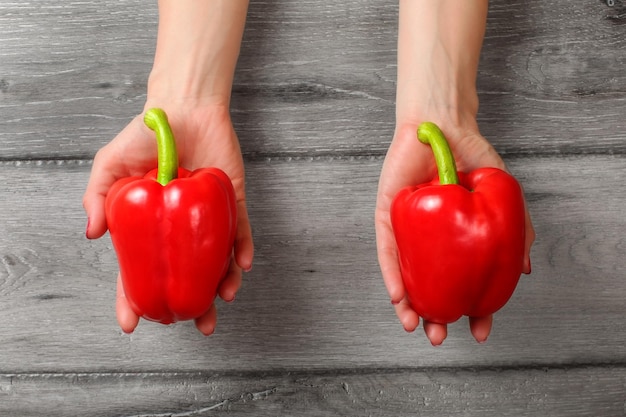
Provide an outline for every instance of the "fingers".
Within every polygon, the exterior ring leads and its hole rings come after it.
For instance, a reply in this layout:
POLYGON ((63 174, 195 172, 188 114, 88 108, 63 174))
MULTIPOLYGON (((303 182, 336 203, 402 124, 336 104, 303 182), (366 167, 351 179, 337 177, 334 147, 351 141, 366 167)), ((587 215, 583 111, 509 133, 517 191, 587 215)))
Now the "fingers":
POLYGON ((196 327, 203 335, 208 336, 212 335, 215 331, 217 319, 217 310, 214 303, 206 314, 194 320, 196 327))
MULTIPOLYGON (((486 342, 491 330, 493 321, 493 314, 485 317, 470 317, 469 320, 470 330, 473 336, 478 343, 484 343, 486 342)), ((447 325, 431 322, 424 320, 424 331, 433 346, 438 346, 443 343, 447 336, 447 325)))
POLYGON ((115 181, 115 178, 111 176, 106 168, 106 156, 104 156, 104 150, 99 151, 94 160, 90 177, 86 190, 83 197, 83 206, 87 215, 87 226, 85 234, 88 239, 96 239, 102 236, 106 232, 107 228, 105 213, 105 201, 108 190, 115 181))
MULTIPOLYGON (((221 283, 218 289, 218 294, 224 301, 229 302, 234 301, 237 292, 241 285, 242 277, 242 271, 233 258, 230 264, 229 270, 226 276, 221 283)), ((208 336, 212 335, 215 331, 217 320, 217 310, 215 304, 213 303, 208 311, 200 317, 194 320, 196 327, 203 335, 208 336)))
POLYGON ((398 260, 397 250, 394 236, 390 224, 379 219, 382 215, 376 213, 376 239, 378 259, 384 283, 391 299, 392 304, 398 304, 405 298, 405 292, 398 260))
MULTIPOLYGON (((493 315, 478 318, 474 317, 469 317, 470 328, 472 335, 478 343, 482 343, 486 342, 491 330, 493 321, 493 315)), ((404 299, 403 301, 396 306, 396 313, 406 331, 411 332, 415 330, 419 322, 419 318, 404 299)), ((447 337, 447 325, 424 320, 423 325, 425 334, 433 346, 440 346, 447 337)))
POLYGON ((493 321, 493 315, 489 315, 489 316, 477 318, 475 317, 470 317, 469 319, 470 329, 473 336, 478 343, 484 343, 486 342, 491 330, 493 321))
MULTIPOLYGON (((239 268, 234 260, 231 260, 231 262, 228 273, 220 285, 218 292, 220 297, 227 302, 231 302, 234 301, 236 294, 241 284, 241 268, 239 268)), ((208 336, 212 335, 215 331, 217 320, 217 309, 214 303, 213 303, 208 311, 202 316, 195 319, 194 320, 196 327, 203 335, 208 336)))
POLYGON ((133 332, 137 326, 139 321, 139 316, 136 315, 130 306, 124 292, 120 274, 118 274, 117 282, 116 311, 117 320, 120 327, 125 333, 129 334, 133 332))
MULTIPOLYGON (((130 306, 125 295, 121 279, 121 275, 118 274, 117 283, 116 308, 117 321, 120 327, 125 333, 129 334, 133 332, 137 326, 140 318, 134 312, 130 306)), ((214 303, 206 314, 194 320, 197 328, 200 332, 206 336, 213 334, 215 330, 217 319, 217 311, 214 303)))
POLYGON ((154 165, 153 161, 156 156, 156 150, 149 136, 145 133, 148 129, 144 127, 140 117, 136 117, 108 144, 101 148, 96 154, 94 158, 90 176, 83 198, 83 206, 88 217, 86 233, 86 238, 93 239, 101 237, 107 230, 105 211, 105 203, 107 194, 112 185, 120 178, 145 174, 154 165))
POLYGON ((405 294, 404 284, 403 284, 400 270, 397 261, 395 249, 385 248, 379 249, 379 262, 383 276, 383 280, 391 300, 392 304, 397 304, 404 298, 405 294))
MULTIPOLYGON (((406 298, 404 298, 398 303, 394 305, 396 314, 404 328, 408 332, 412 332, 419 326, 419 316, 412 308, 406 298)), ((447 337, 447 325, 430 322, 424 320, 424 331, 427 337, 433 346, 440 346, 447 337)))
MULTIPOLYGON (((408 300, 404 299, 395 306, 396 313, 406 332, 413 332, 419 324, 419 317, 415 311, 411 307, 408 300)), ((440 346, 447 337, 447 324, 442 324, 430 322, 424 320, 424 331, 431 344, 434 346, 440 346)))
POLYGON ((447 325, 432 322, 424 321, 424 331, 433 346, 440 346, 447 337, 447 325))
POLYGON ((416 329, 419 324, 419 317, 415 311, 411 307, 407 299, 403 299, 398 303, 394 305, 397 316, 404 328, 408 332, 412 332, 416 329))
POLYGON ((240 268, 247 272, 251 270, 254 252, 254 248, 251 229, 247 211, 245 198, 238 202, 238 219, 237 234, 235 240, 235 261, 240 268))
POLYGON ((525 246, 525 250, 523 268, 522 272, 525 274, 530 274, 531 270, 530 251, 536 237, 535 231, 532 223, 528 209, 526 209, 526 229, 525 246))
POLYGON ((241 285, 242 279, 242 269, 238 266, 234 260, 231 260, 230 266, 228 271, 225 277, 220 284, 218 291, 219 296, 226 302, 230 302, 234 301, 236 294, 239 289, 241 285))

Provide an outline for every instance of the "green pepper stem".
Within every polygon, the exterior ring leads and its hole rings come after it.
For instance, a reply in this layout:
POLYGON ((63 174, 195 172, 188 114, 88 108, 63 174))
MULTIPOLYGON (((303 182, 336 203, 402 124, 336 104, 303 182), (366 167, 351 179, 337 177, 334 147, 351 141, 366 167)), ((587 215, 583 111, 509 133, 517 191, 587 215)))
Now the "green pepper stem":
POLYGON ((440 184, 458 184, 459 182, 455 161, 449 145, 443 133, 437 125, 431 122, 423 122, 418 128, 417 136, 420 142, 430 145, 434 154, 435 160, 437 166, 440 184))
POLYGON ((157 182, 164 186, 177 177, 178 173, 178 157, 174 137, 166 114, 162 109, 156 108, 152 108, 147 110, 144 116, 144 122, 148 128, 154 131, 156 135, 158 164, 157 168, 157 182))

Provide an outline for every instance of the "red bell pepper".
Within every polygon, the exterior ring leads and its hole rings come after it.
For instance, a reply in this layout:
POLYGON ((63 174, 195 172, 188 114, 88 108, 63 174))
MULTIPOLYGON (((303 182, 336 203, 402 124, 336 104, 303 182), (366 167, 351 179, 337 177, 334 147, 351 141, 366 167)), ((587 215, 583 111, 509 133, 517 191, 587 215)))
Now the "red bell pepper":
POLYGON ((454 322, 464 315, 472 317, 488 316, 503 307, 513 294, 522 272, 525 246, 525 208, 522 188, 514 177, 502 170, 495 168, 481 168, 466 174, 457 172, 452 152, 442 132, 435 124, 428 122, 419 126, 418 137, 422 143, 431 144, 438 170, 438 177, 427 183, 402 189, 394 198, 391 208, 391 219, 398 250, 402 277, 411 307, 425 320, 442 324, 454 322))
POLYGON ((165 113, 159 109, 150 109, 145 114, 144 123, 157 134, 158 166, 143 177, 129 177, 118 180, 108 192, 105 205, 106 219, 118 261, 125 294, 133 311, 142 318, 167 324, 200 317, 210 309, 216 295, 218 286, 229 268, 235 238, 237 213, 235 193, 230 179, 222 170, 215 168, 202 168, 191 172, 179 166, 174 138, 165 113))

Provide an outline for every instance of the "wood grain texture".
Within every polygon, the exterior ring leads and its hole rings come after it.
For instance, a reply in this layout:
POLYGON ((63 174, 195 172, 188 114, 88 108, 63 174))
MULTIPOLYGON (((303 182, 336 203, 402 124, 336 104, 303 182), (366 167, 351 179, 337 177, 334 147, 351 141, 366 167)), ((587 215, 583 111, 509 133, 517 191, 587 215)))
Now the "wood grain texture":
MULTIPOLYGON (((251 3, 233 94, 233 118, 247 159, 269 155, 384 154, 393 134, 397 4, 383 0, 328 2, 322 0, 299 2, 283 1, 251 3)), ((147 76, 151 66, 156 27, 156 3, 136 1, 61 2, 42 0, 36 3, 0 2, 0 108, 4 114, 0 123, 1 159, 89 158, 142 109, 147 76)), ((478 83, 481 98, 480 127, 501 153, 551 154, 574 153, 625 153, 624 127, 626 76, 623 70, 626 57, 623 9, 606 7, 601 1, 574 2, 563 8, 537 0, 500 1, 492 0, 478 83)))
POLYGON ((0 307, 5 320, 0 329, 0 338, 4 341, 0 371, 17 373, 105 371, 109 372, 192 371, 251 371, 419 366, 484 366, 594 364, 620 364, 626 362, 625 287, 622 282, 626 268, 622 210, 626 196, 621 192, 626 160, 620 156, 520 158, 507 160, 512 171, 524 182, 538 235, 532 254, 533 275, 523 278, 510 303, 498 314, 490 340, 484 347, 473 342, 464 319, 451 326, 449 340, 439 349, 432 349, 419 329, 416 334, 406 334, 397 321, 382 282, 376 258, 373 215, 377 176, 382 162, 380 158, 312 158, 258 161, 249 165, 249 208, 256 245, 256 260, 234 304, 218 303, 219 321, 216 334, 206 339, 198 334, 190 322, 167 327, 143 321, 132 336, 121 335, 114 318, 114 282, 117 266, 108 238, 89 242, 82 237, 86 220, 79 202, 89 173, 89 163, 32 163, 4 164, 0 168, 5 187, 0 192, 0 200, 7 209, 0 211, 0 244, 3 269, 0 273, 0 307))
POLYGON ((0 2, 0 341, 0 416, 166 416, 243 415, 615 416, 626 415, 626 307, 624 222, 626 155, 626 7, 623 0, 608 8, 603 1, 552 3, 539 0, 491 0, 488 25, 479 72, 480 126, 524 186, 538 236, 532 252, 533 274, 522 279, 511 301, 497 315, 490 341, 481 346, 472 341, 465 319, 451 325, 445 345, 433 349, 420 330, 407 335, 398 322, 381 279, 376 257, 373 215, 378 174, 394 128, 397 3, 381 0, 251 2, 233 93, 232 114, 246 160, 248 201, 256 247, 254 265, 234 303, 220 302, 217 334, 205 339, 188 322, 166 327, 144 321, 130 337, 119 332, 114 315, 116 260, 108 237, 92 242, 84 238, 86 219, 80 203, 93 157, 142 107, 153 54, 157 19, 156 2, 133 0, 0 2))
POLYGON ((519 2, 515 3, 491 1, 478 83, 481 94, 481 107, 479 123, 484 134, 493 141, 500 152, 518 152, 534 154, 591 153, 623 153, 625 149, 624 132, 626 74, 623 70, 626 59, 626 9, 621 5, 608 9, 603 2, 595 1, 568 3, 567 6, 538 1, 519 2))
POLYGON ((626 371, 623 367, 609 368, 584 367, 571 369, 511 369, 369 370, 362 372, 309 373, 229 374, 186 373, 5 375, 0 377, 0 414, 24 417, 36 416, 63 417, 72 415, 142 417, 242 416, 420 416, 487 416, 502 417, 547 416, 556 417, 621 416, 626 412, 626 371))
POLYGON ((90 155, 115 135, 130 119, 129 115, 140 111, 145 94, 145 81, 152 62, 157 19, 155 2, 128 1, 112 1, 60 2, 47 0, 34 2, 0 1, 0 107, 3 116, 0 125, 0 140, 4 144, 0 153, 2 159, 60 158, 90 155))

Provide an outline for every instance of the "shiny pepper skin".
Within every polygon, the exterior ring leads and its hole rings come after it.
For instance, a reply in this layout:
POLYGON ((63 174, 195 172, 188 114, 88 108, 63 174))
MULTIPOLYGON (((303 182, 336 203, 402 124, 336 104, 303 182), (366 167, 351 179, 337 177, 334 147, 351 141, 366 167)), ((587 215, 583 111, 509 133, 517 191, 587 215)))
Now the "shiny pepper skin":
MULTIPOLYGON (((237 214, 235 192, 228 176, 218 168, 203 168, 191 172, 183 168, 179 168, 176 153, 170 149, 163 160, 163 152, 159 148, 159 167, 149 172, 143 177, 129 177, 118 180, 110 189, 106 199, 105 208, 108 227, 117 256, 125 294, 133 311, 140 317, 165 324, 201 317, 210 309, 221 281, 226 275, 231 260, 237 225, 237 214), (166 181, 158 178, 166 171, 170 172, 166 181)), ((153 117, 152 123, 168 123, 165 114, 156 108, 152 113, 146 113, 146 118, 153 117)), ((166 131, 156 131, 160 146, 174 146, 172 136, 169 145, 162 145, 160 136, 171 136, 168 125, 166 131)))
MULTIPOLYGON (((450 154, 446 156, 448 167, 442 168, 438 157, 439 176, 430 182, 402 189, 395 197, 391 209, 391 219, 398 250, 402 277, 411 307, 425 320, 442 324, 455 322, 462 316, 485 317, 501 309, 512 296, 522 272, 525 246, 525 207, 522 189, 516 179, 505 171, 495 168, 481 168, 466 174, 458 173, 446 142, 444 147, 450 154), (456 179, 449 177, 451 169, 456 179)), ((433 123, 420 128, 420 138, 435 135, 444 135, 433 123)), ((425 143, 430 143, 434 152, 439 152, 434 144, 425 139, 425 143)))

